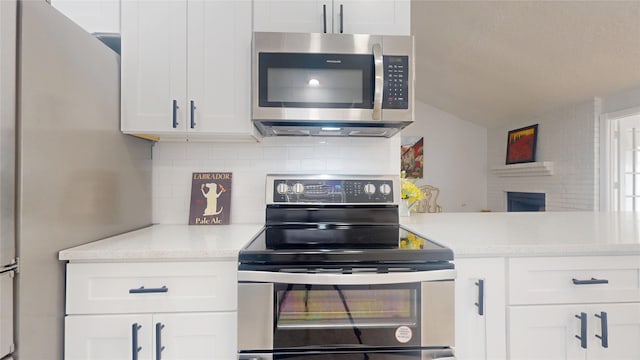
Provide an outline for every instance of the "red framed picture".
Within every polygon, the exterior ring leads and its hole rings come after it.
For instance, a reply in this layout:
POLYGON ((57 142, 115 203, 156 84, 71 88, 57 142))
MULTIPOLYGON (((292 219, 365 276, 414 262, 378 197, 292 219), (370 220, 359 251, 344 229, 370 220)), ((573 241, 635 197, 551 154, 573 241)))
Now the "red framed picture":
POLYGON ((535 160, 538 124, 533 125, 513 130, 508 132, 508 140, 506 158, 506 165, 510 164, 534 162, 535 160))

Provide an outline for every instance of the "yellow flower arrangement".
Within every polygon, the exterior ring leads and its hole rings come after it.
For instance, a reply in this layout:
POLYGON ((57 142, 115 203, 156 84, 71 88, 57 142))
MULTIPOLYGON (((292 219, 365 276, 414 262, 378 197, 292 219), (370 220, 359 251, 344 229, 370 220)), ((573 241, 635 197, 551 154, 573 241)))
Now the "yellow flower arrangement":
POLYGON ((406 199, 411 208, 416 201, 424 199, 424 195, 423 193, 414 182, 412 182, 405 178, 406 174, 403 170, 401 173, 401 195, 402 199, 406 199))

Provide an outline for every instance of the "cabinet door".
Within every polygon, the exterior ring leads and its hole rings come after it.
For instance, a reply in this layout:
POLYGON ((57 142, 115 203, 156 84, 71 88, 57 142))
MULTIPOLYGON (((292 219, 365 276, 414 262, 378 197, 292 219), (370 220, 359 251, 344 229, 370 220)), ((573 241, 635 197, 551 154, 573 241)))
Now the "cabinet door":
POLYGON ((251 134, 253 127, 250 116, 251 82, 251 56, 252 20, 251 3, 247 1, 214 1, 190 0, 188 10, 188 73, 187 131, 199 133, 215 133, 220 135, 251 134))
POLYGON ((341 33, 341 23, 343 33, 358 34, 403 35, 410 35, 411 32, 410 25, 411 18, 410 13, 410 0, 333 0, 333 33, 341 33))
POLYGON ((504 267, 505 260, 501 258, 489 258, 485 259, 455 259, 455 265, 457 270, 455 308, 456 319, 455 323, 456 335, 456 358, 462 360, 480 360, 486 359, 497 360, 506 358, 505 283, 504 267))
POLYGON ((184 131, 186 127, 186 37, 187 5, 185 1, 121 1, 121 8, 121 128, 124 133, 155 133, 184 131), (174 101, 178 108, 175 112, 176 119, 174 123, 174 101))
POLYGON ((72 315, 65 317, 65 360, 129 360, 133 359, 144 360, 153 360, 152 326, 151 315, 72 315), (137 358, 133 356, 134 343, 137 336, 137 358))
POLYGON ((333 28, 332 7, 332 0, 319 1, 315 0, 254 0, 253 8, 254 12, 253 27, 254 31, 261 32, 289 32, 320 33, 324 32, 326 25, 326 32, 331 33, 333 28))
POLYGON ((626 360, 635 360, 640 359, 640 303, 632 303, 628 304, 620 304, 592 305, 587 308, 588 313, 590 337, 587 358, 590 360, 603 360, 607 359, 626 360), (603 327, 609 335, 606 338, 606 343, 603 337, 603 327), (603 318, 603 311, 606 315, 606 322, 603 318))
POLYGON ((166 360, 224 359, 235 359, 237 355, 237 312, 222 312, 220 313, 191 313, 154 315, 153 323, 155 335, 156 349, 161 348, 161 359, 166 360))
MULTIPOLYGON (((0 358, 12 352, 14 347, 14 340, 13 336, 14 328, 14 317, 13 319, 14 307, 13 301, 14 295, 14 270, 0 274, 0 358)), ((0 6, 4 6, 4 4, 0 4, 0 6)))
MULTIPOLYGON (((574 336, 581 336, 581 320, 575 317, 586 311, 585 305, 577 305, 555 305, 510 307, 509 312, 509 354, 511 359, 526 360, 582 360, 586 359, 587 349, 582 347, 581 340, 574 336)), ((588 330, 590 318, 587 313, 586 324, 588 330)), ((588 332, 585 346, 589 347, 589 336, 588 332)))

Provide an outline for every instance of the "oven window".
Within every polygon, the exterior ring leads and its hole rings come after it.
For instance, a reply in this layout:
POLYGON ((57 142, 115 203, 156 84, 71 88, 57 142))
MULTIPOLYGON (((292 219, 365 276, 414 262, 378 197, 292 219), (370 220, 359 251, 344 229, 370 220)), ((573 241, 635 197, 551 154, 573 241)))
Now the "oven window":
POLYGON ((403 287, 379 285, 375 286, 327 286, 303 285, 299 287, 290 286, 276 290, 277 322, 276 326, 280 329, 295 328, 318 328, 375 327, 379 328, 396 327, 403 325, 414 326, 418 323, 417 305, 419 301, 417 287, 411 283, 403 287))

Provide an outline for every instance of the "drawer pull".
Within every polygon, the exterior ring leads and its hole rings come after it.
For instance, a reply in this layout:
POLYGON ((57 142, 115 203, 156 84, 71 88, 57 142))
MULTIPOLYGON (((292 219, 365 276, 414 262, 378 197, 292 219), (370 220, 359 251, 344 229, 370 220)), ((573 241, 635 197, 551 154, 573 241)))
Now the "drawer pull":
POLYGON ((581 311, 580 315, 575 315, 576 318, 580 319, 580 336, 576 335, 575 336, 576 338, 580 340, 581 346, 584 349, 588 348, 587 347, 587 314, 581 311))
POLYGON ((172 100, 172 126, 173 128, 177 128, 178 124, 177 118, 178 116, 177 112, 179 108, 177 101, 176 99, 172 100))
POLYGON ((484 279, 480 279, 474 284, 479 287, 478 288, 478 300, 479 301, 474 304, 478 309, 478 315, 483 316, 484 314, 484 279))
POLYGON ((601 340, 601 346, 604 348, 608 348, 608 334, 607 313, 605 312, 600 312, 600 314, 595 314, 595 317, 599 318, 601 322, 601 335, 595 335, 595 337, 601 340))
POLYGON ((327 16, 326 12, 327 8, 326 9, 327 5, 325 3, 323 6, 323 33, 327 33, 327 16))
POLYGON ((592 278, 589 280, 580 280, 573 278, 572 281, 574 285, 584 285, 603 284, 608 284, 609 281, 606 279, 600 279, 592 278))
POLYGON ((196 126, 195 117, 195 111, 196 109, 195 102, 196 101, 192 100, 190 102, 190 126, 193 130, 196 126))
POLYGON ((132 360, 138 360, 138 353, 142 350, 142 346, 138 346, 138 331, 142 326, 137 323, 133 323, 132 326, 132 360))
POLYGON ((164 293, 168 292, 168 288, 165 286, 163 286, 159 288, 144 288, 146 287, 142 286, 139 288, 131 289, 130 288, 129 293, 133 294, 144 293, 164 293))
POLYGON ((155 324, 156 330, 156 360, 161 360, 161 355, 162 351, 166 348, 162 345, 161 333, 162 329, 166 326, 159 322, 155 324))

